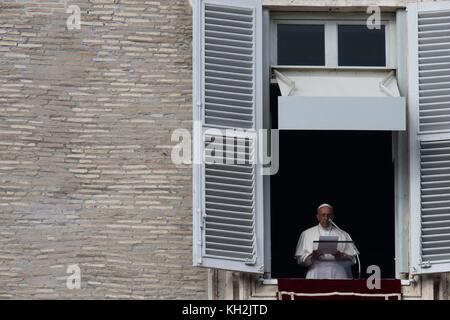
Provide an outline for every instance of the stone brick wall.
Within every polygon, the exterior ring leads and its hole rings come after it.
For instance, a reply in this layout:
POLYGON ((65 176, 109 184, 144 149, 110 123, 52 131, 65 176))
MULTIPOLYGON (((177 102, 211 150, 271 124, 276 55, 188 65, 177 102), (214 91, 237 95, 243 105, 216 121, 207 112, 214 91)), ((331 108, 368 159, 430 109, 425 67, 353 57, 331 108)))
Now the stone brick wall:
POLYGON ((191 248, 191 167, 176 166, 171 163, 170 136, 174 128, 192 128, 191 87, 191 13, 188 0, 12 0, 0 0, 0 298, 143 298, 147 299, 206 298, 207 275, 205 270, 192 267, 191 248), (66 21, 71 14, 65 11, 70 4, 81 8, 81 30, 67 30, 66 21), (77 264, 81 271, 81 290, 66 288, 68 266, 77 264))

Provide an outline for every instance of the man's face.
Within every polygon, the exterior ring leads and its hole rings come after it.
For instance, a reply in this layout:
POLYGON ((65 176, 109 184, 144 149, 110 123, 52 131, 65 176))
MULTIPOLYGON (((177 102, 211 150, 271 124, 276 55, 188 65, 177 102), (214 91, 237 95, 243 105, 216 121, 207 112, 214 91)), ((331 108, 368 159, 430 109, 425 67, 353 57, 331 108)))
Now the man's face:
POLYGON ((334 217, 333 209, 329 207, 326 206, 319 209, 316 215, 318 221, 322 227, 327 228, 331 225, 330 219, 333 219, 334 217))

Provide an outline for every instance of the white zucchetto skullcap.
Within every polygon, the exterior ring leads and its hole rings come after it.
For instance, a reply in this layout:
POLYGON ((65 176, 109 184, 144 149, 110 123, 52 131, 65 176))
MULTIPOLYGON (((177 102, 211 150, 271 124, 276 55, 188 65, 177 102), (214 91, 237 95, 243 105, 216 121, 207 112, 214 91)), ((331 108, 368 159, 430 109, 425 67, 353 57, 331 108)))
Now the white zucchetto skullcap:
POLYGON ((334 208, 330 205, 326 203, 322 204, 317 208, 317 212, 318 211, 323 207, 328 207, 332 209, 334 208))

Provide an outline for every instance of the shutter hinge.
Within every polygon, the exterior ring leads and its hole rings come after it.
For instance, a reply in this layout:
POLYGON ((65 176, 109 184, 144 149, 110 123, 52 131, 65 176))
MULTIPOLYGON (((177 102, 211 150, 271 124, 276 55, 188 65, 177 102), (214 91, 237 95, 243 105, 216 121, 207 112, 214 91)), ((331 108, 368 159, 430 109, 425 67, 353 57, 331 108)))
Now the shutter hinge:
POLYGON ((247 258, 245 262, 246 265, 255 265, 256 263, 256 255, 254 258, 250 259, 247 258))
POLYGON ((431 268, 431 266, 432 266, 430 261, 426 261, 421 263, 420 264, 421 268, 431 268))
POLYGON ((201 209, 198 209, 197 212, 198 216, 199 214, 200 222, 200 234, 198 238, 197 244, 200 246, 202 246, 203 231, 204 227, 204 215, 203 217, 201 209))
POLYGON ((206 218, 204 214, 200 211, 201 217, 201 228, 204 229, 205 223, 206 218))
POLYGON ((202 213, 201 209, 197 209, 197 214, 199 215, 200 219, 200 234, 198 235, 197 242, 198 249, 200 253, 199 255, 198 253, 198 257, 197 261, 199 265, 202 265, 202 248, 203 230, 203 220, 202 213))
POLYGON ((197 110, 195 110, 196 114, 197 114, 198 120, 203 122, 204 118, 203 120, 203 107, 202 109, 203 105, 202 102, 198 101, 196 104, 197 108, 197 110))

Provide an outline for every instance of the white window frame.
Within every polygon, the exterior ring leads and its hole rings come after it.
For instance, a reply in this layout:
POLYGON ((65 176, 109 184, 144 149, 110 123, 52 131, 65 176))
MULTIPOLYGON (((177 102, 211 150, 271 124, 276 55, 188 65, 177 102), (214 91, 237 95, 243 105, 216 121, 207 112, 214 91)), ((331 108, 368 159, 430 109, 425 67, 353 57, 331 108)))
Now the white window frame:
MULTIPOLYGON (((407 93, 407 64, 405 56, 407 50, 406 39, 401 37, 406 30, 406 10, 382 14, 381 23, 385 26, 386 44, 386 67, 354 66, 337 66, 338 59, 337 24, 359 24, 367 19, 368 15, 363 13, 330 13, 308 12, 275 12, 267 10, 268 22, 269 36, 265 39, 266 43, 265 48, 266 52, 265 67, 269 75, 271 69, 300 69, 349 70, 396 70, 399 85, 402 89, 400 94, 404 97, 407 93), (283 65, 277 65, 277 27, 279 23, 306 24, 318 24, 335 23, 335 65, 315 66, 305 66, 297 65, 293 66, 283 65)), ((407 168, 409 159, 406 132, 393 133, 392 142, 392 156, 396 166, 394 170, 395 180, 394 186, 395 198, 395 237, 395 264, 394 271, 396 279, 402 279, 404 273, 409 271, 409 214, 408 171, 400 168, 407 168)), ((270 278, 271 267, 271 243, 270 226, 266 230, 265 252, 266 262, 265 268, 270 278)), ((270 221, 271 212, 270 208, 265 208, 267 221, 270 221)), ((265 197, 270 197, 270 185, 265 192, 265 197)), ((409 280, 402 280, 402 285, 409 285, 409 280)), ((326 64, 327 58, 331 53, 325 52, 326 64)), ((266 80, 276 84, 276 79, 266 80)), ((265 95, 265 103, 268 103, 269 97, 265 95)), ((327 31, 325 31, 325 41, 327 41, 327 31)), ((269 281, 277 281, 271 277, 269 281)), ((324 49, 327 50, 327 42, 324 49)), ((268 84, 265 88, 267 91, 268 84)))
POLYGON ((385 26, 386 58, 386 66, 338 66, 338 25, 364 25, 369 15, 357 13, 351 13, 347 14, 343 13, 318 14, 314 13, 273 13, 271 21, 271 32, 270 37, 271 51, 270 56, 271 66, 278 69, 291 68, 334 69, 396 69, 397 63, 396 42, 397 42, 395 14, 382 16, 380 23, 385 26), (278 65, 278 60, 277 51, 278 45, 277 38, 277 28, 278 24, 317 24, 325 26, 325 66, 320 66, 298 65, 292 66, 282 65, 278 65))

